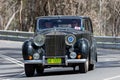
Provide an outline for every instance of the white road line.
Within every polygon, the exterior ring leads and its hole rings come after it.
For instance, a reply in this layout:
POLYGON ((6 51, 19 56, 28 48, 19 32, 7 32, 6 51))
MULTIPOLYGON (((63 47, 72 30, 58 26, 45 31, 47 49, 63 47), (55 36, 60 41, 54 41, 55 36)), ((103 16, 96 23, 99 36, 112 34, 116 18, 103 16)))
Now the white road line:
POLYGON ((21 74, 17 73, 13 73, 15 74, 6 74, 0 75, 0 77, 7 76, 16 75, 14 76, 18 75, 21 75, 22 73, 21 74))
POLYGON ((120 75, 116 76, 104 79, 105 80, 113 80, 119 78, 120 78, 120 75))
POLYGON ((5 55, 1 54, 0 53, 0 57, 1 57, 9 61, 18 65, 22 67, 24 67, 24 63, 15 59, 5 55))
POLYGON ((6 79, 0 78, 0 80, 9 80, 11 79, 6 79))
MULTIPOLYGON (((1 54, 0 53, 0 57, 11 62, 16 64, 21 67, 24 67, 24 63, 15 59, 5 55, 1 54)), ((20 74, 18 75, 19 74, 14 74, 18 76, 25 74, 24 73, 24 72, 20 74)), ((10 79, 3 79, 1 78, 0 80, 12 80, 10 79)), ((1 76, 6 76, 4 75, 0 75, 1 76)), ((7 75, 9 75, 8 73, 7 75)))
MULTIPOLYGON (((19 73, 13 75, 17 75, 13 77, 18 77, 24 75, 26 73, 25 72, 18 74, 19 73)), ((8 79, 0 78, 0 80, 17 80, 13 78, 8 79)), ((12 74, 8 74, 4 75, 0 75, 0 77, 7 76, 11 75, 12 74)))

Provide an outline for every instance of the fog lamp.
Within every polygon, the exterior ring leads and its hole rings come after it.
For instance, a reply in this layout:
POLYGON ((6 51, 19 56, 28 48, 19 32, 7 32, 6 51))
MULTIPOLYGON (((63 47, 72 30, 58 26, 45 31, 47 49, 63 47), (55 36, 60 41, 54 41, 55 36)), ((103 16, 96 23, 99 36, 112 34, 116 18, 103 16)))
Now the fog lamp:
POLYGON ((39 59, 40 56, 39 53, 35 53, 34 55, 33 53, 33 58, 35 59, 39 59))
POLYGON ((71 52, 70 54, 70 58, 75 59, 77 55, 75 52, 71 52))

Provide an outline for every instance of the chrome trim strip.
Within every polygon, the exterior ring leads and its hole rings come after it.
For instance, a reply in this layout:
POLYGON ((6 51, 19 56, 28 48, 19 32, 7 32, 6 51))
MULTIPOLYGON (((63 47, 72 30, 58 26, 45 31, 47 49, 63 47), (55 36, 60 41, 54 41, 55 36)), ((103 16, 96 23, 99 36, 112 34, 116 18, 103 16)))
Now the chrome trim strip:
POLYGON ((24 63, 27 64, 43 64, 43 60, 24 60, 24 63))

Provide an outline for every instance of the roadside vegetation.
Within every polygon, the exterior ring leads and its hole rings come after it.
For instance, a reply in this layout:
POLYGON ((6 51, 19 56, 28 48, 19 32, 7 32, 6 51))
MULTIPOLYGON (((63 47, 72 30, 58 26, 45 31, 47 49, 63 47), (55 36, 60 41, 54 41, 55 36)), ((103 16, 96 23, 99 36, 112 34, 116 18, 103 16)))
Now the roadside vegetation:
POLYGON ((100 36, 119 36, 120 34, 120 0, 0 0, 0 30, 5 30, 22 31, 34 31, 34 26, 35 28, 34 22, 35 24, 35 18, 40 16, 55 15, 73 15, 88 16, 92 19, 94 27, 94 34, 100 36))

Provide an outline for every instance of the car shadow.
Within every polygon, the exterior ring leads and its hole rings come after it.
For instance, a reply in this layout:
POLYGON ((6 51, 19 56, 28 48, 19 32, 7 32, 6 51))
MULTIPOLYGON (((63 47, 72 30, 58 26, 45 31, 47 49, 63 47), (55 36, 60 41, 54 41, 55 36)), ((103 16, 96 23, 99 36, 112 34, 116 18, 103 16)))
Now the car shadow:
MULTIPOLYGON (((38 75, 36 74, 32 77, 39 77, 52 76, 56 76, 63 75, 67 75, 80 74, 78 71, 69 70, 67 71, 57 71, 45 72, 41 75, 38 75)), ((5 73, 1 75, 5 75, 0 77, 7 78, 13 78, 15 79, 22 78, 20 79, 25 78, 29 78, 31 77, 26 77, 25 73, 23 72, 25 71, 20 71, 22 72, 17 72, 5 73), (22 73, 23 73, 23 74, 22 75, 22 73)))
MULTIPOLYGON (((51 76, 64 75, 68 75, 75 74, 79 74, 79 71, 78 70, 74 71, 72 70, 68 70, 70 71, 57 71, 53 72, 55 71, 49 72, 45 72, 41 75, 39 76, 51 76)), ((38 76, 40 75, 36 75, 34 76, 38 76)))

